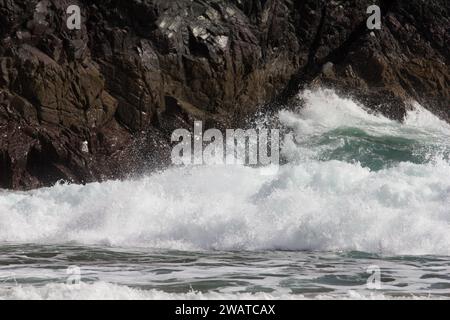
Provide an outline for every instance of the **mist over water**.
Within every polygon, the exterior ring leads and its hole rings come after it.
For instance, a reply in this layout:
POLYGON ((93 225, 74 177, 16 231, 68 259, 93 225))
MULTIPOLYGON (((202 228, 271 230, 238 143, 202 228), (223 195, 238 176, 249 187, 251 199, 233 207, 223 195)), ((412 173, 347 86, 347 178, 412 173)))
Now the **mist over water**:
MULTIPOLYGON (((408 113, 404 123, 400 123, 369 112, 362 106, 348 98, 342 98, 329 89, 301 92, 305 105, 297 111, 280 111, 278 120, 288 133, 284 138, 281 154, 288 161, 273 175, 261 175, 259 169, 239 165, 197 166, 172 168, 134 180, 93 183, 84 186, 59 184, 52 187, 26 192, 0 192, 0 243, 29 243, 50 245, 77 244, 109 247, 198 251, 217 251, 304 250, 335 252, 357 251, 383 255, 450 255, 450 125, 435 116, 418 104, 408 113)), ((47 289, 33 289, 36 294, 47 289)))

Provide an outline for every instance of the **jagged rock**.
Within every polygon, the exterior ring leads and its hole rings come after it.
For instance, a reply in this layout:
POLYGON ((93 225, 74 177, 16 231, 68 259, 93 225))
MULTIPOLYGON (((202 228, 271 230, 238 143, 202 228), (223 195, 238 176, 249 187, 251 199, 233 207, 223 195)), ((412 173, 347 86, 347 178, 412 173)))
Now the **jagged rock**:
POLYGON ((27 189, 51 184, 61 179, 78 183, 122 177, 168 163, 170 132, 180 126, 190 127, 193 119, 201 119, 209 126, 226 127, 233 126, 263 105, 290 103, 300 88, 314 85, 331 86, 360 98, 370 107, 396 119, 403 119, 408 98, 417 100, 445 119, 450 119, 449 60, 449 2, 444 0, 417 1, 235 0, 132 0, 126 1, 104 0, 0 0, 0 188, 27 189), (382 7, 382 30, 368 30, 366 26, 366 8, 375 3, 382 7), (81 30, 67 30, 67 6, 78 4, 82 12, 81 30))

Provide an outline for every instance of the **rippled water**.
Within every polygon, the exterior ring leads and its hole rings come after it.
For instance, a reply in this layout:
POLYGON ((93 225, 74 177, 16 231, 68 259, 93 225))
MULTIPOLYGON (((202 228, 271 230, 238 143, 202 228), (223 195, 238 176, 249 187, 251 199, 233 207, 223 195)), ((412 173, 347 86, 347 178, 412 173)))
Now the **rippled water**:
POLYGON ((67 298, 81 295, 85 298, 118 298, 125 294, 131 298, 223 298, 237 297, 256 298, 392 298, 398 297, 450 298, 450 258, 443 256, 382 256, 361 252, 302 252, 280 251, 244 252, 195 252, 118 248, 66 246, 20 245, 3 245, 0 249, 0 298, 67 298), (371 273, 366 272, 373 265, 380 267, 380 289, 371 289, 366 286, 371 273), (69 275, 65 272, 69 266, 80 266, 82 287, 67 283, 69 275))

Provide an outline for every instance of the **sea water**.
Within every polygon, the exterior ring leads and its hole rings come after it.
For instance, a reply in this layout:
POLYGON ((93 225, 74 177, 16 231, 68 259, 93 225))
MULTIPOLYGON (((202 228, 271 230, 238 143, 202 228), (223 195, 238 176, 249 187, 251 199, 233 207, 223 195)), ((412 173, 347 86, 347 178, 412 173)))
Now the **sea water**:
POLYGON ((273 175, 263 175, 259 169, 240 165, 214 165, 171 168, 134 179, 77 185, 61 184, 28 192, 0 191, 0 299, 117 299, 122 298, 145 299, 231 299, 274 298, 289 299, 318 298, 450 298, 450 125, 415 103, 402 124, 371 112, 349 97, 341 97, 329 89, 300 92, 304 107, 279 113, 276 119, 285 132, 281 153, 285 162, 273 175), (69 269, 72 265, 79 271, 75 286, 69 269))

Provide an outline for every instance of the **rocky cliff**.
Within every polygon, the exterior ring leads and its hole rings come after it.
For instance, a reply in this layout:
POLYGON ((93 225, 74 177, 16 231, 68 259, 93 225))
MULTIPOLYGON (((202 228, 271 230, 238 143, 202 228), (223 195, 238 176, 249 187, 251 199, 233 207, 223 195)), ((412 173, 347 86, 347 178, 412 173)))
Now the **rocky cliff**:
POLYGON ((0 0, 0 188, 26 189, 50 185, 61 179, 78 183, 121 177, 167 163, 170 134, 174 128, 188 125, 194 119, 201 119, 209 125, 221 127, 234 125, 262 106, 278 106, 290 103, 300 88, 323 85, 351 94, 364 102, 370 107, 398 120, 402 119, 409 100, 415 99, 444 119, 450 119, 449 61, 450 25, 450 4, 447 0, 411 1, 243 0, 121 0, 0 0), (366 25, 368 5, 378 4, 382 11, 382 30, 369 30, 366 25), (81 30, 69 30, 66 24, 68 17, 67 8, 74 4, 81 7, 81 30))

